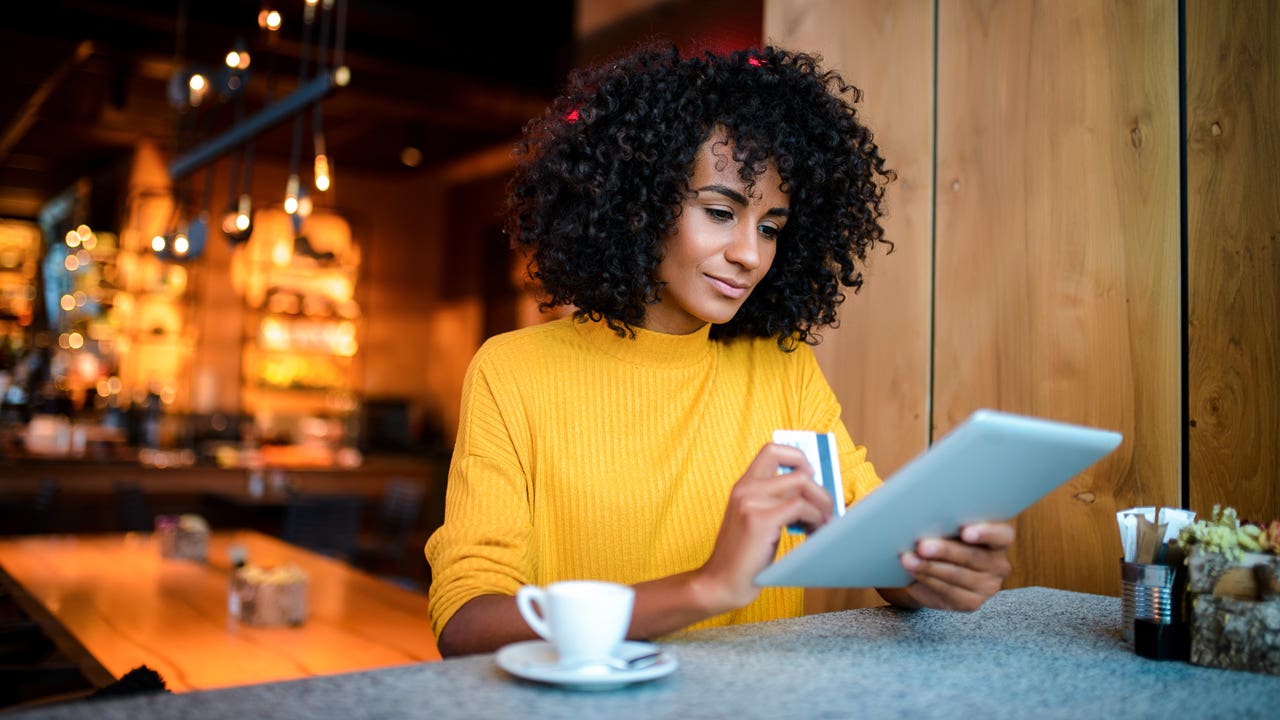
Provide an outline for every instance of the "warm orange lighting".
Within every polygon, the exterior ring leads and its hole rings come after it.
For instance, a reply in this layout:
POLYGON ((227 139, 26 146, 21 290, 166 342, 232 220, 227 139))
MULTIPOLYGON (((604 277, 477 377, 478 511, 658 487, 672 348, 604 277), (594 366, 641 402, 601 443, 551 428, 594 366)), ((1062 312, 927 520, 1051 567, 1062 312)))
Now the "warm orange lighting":
POLYGON ((189 249, 189 240, 185 235, 180 234, 175 237, 173 244, 174 253, 177 255, 182 256, 186 255, 189 249))
POLYGON ((190 90, 189 97, 189 102, 191 106, 195 107, 200 105, 208 87, 208 83, 205 77, 199 73, 195 73, 188 79, 188 85, 190 90))
POLYGON ((64 261, 64 268, 70 272, 74 272, 78 270, 80 266, 79 258, 75 255, 67 255, 64 261))
POLYGON ((76 307, 82 307, 88 302, 88 295, 83 291, 77 290, 72 294, 73 302, 76 307))
POLYGON ((60 299, 60 306, 62 310, 68 312, 74 309, 76 305, 74 298, 68 294, 64 294, 60 299))
POLYGON ((87 250, 93 250, 97 245, 98 240, 95 234, 90 233, 88 236, 82 239, 82 245, 87 250))
POLYGON ((315 156, 314 166, 315 186, 321 192, 327 191, 331 187, 330 168, 327 156, 322 153, 315 156))
POLYGON ((84 337, 78 332, 71 332, 68 336, 68 344, 70 349, 79 349, 83 347, 84 343, 84 337))
POLYGON ((68 231, 64 239, 67 246, 73 248, 77 247, 81 244, 81 239, 78 233, 74 231, 68 231))
POLYGON ((423 157, 421 150, 413 146, 405 146, 400 153, 400 160, 404 166, 415 168, 421 164, 423 157))
POLYGON ((299 178, 296 172, 288 177, 286 188, 286 196, 284 202, 284 209, 288 214, 292 215, 296 213, 298 209, 299 178))
POLYGON ((278 241, 273 245, 272 252, 272 259, 274 264, 281 267, 289 265, 292 258, 293 248, 293 242, 291 238, 286 238, 278 241))
POLYGON ((280 13, 275 10, 264 10, 259 17, 260 26, 271 31, 277 31, 281 26, 282 21, 280 13))
POLYGON ((151 241, 151 249, 156 252, 161 252, 165 249, 166 243, 165 238, 160 235, 155 235, 151 241))
POLYGON ((233 50, 228 52, 225 58, 225 63, 227 67, 231 69, 244 70, 250 66, 250 55, 247 51, 239 50, 233 50))
POLYGON ((234 221, 236 229, 242 232, 248 229, 250 224, 250 219, 247 213, 242 212, 237 214, 234 221))

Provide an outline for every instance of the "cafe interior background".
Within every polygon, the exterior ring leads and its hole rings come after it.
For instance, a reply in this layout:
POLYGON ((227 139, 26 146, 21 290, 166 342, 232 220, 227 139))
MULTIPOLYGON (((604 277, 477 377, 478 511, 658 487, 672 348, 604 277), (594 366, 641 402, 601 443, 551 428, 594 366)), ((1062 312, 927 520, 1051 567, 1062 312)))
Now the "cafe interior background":
MULTIPOLYGON (((1132 506, 1237 507, 1244 518, 1280 518, 1280 258, 1280 171, 1278 6, 1269 0, 1028 3, 847 0, 601 0, 441 4, 383 0, 202 2, 62 0, 9 10, 0 33, 0 388, 0 509, 5 533, 119 531, 112 494, 122 483, 141 488, 152 512, 186 512, 209 489, 253 482, 351 490, 376 498, 396 479, 411 478, 428 488, 410 545, 412 578, 421 589, 429 575, 419 549, 438 518, 464 371, 475 349, 492 334, 547 320, 498 228, 510 149, 524 120, 540 113, 569 68, 658 31, 687 49, 724 49, 766 41, 819 52, 865 93, 861 111, 899 179, 889 189, 887 232, 896 249, 873 255, 864 287, 816 351, 843 404, 846 422, 886 477, 980 406, 1121 430, 1122 448, 1019 516, 1010 587, 1036 585, 1117 596, 1115 511, 1132 506), (318 60, 319 37, 343 40, 318 60)), ((876 602, 863 591, 817 591, 808 600, 813 612, 876 602)))

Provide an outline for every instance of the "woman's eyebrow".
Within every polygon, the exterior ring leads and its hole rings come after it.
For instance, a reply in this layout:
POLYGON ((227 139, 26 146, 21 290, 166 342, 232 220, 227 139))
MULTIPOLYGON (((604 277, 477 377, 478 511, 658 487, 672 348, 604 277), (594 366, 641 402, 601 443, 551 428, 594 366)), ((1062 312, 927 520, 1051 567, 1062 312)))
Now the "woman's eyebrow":
MULTIPOLYGON (((706 191, 717 193, 740 205, 744 206, 748 205, 747 198, 741 193, 727 186, 714 184, 697 188, 696 192, 700 193, 706 191)), ((778 216, 785 217, 789 214, 787 208, 771 208, 764 213, 769 216, 778 216)))

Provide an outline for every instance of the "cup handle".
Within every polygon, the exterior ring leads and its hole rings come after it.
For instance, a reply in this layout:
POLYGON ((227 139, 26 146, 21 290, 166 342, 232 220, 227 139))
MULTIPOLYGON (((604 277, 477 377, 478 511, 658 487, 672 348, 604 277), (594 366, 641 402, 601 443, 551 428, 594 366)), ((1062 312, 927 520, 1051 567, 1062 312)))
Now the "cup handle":
POLYGON ((544 619, 546 600, 546 593, 542 588, 532 585, 524 585, 517 591, 516 599, 518 608, 526 623, 539 635, 549 641, 553 640, 551 629, 544 619))

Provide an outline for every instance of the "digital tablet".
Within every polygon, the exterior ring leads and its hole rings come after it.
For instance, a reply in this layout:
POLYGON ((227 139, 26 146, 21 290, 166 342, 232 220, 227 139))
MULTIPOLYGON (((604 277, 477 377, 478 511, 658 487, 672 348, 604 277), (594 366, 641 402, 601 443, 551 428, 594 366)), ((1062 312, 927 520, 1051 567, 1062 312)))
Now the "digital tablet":
POLYGON ((939 441, 888 478, 884 484, 808 537, 803 543, 758 574, 754 582, 761 586, 819 587, 903 587, 912 580, 900 563, 900 554, 912 550, 918 538, 955 536, 962 526, 976 522, 1010 520, 1026 508, 1118 447, 1123 437, 1116 432, 984 409, 977 411, 939 441))

